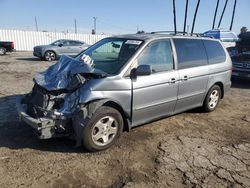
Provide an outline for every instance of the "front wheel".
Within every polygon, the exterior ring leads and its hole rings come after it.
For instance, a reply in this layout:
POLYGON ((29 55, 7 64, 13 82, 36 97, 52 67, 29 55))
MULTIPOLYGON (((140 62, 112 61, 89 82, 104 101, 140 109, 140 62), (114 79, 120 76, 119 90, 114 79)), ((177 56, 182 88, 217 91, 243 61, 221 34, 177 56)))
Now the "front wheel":
POLYGON ((0 47, 0 55, 5 55, 6 53, 6 49, 4 47, 0 47))
POLYGON ((123 129, 123 119, 120 113, 115 109, 110 107, 104 106, 98 109, 91 118, 83 130, 83 146, 89 151, 99 151, 104 150, 108 148, 114 144, 119 137, 123 129))
POLYGON ((218 85, 214 85, 209 91, 204 102, 204 105, 203 106, 205 111, 207 112, 211 112, 215 110, 218 105, 221 98, 221 90, 219 86, 218 85))
POLYGON ((47 61, 52 61, 56 60, 56 56, 55 52, 51 51, 47 51, 46 53, 45 51, 44 59, 47 61))

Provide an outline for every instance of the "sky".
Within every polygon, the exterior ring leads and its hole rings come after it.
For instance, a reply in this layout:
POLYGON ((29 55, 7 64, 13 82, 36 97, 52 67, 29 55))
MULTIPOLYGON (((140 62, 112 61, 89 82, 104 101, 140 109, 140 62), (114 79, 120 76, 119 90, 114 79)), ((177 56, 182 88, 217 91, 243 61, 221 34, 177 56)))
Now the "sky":
MULTIPOLYGON (((90 33, 93 28, 93 17, 97 17, 97 34, 115 34, 134 33, 139 29, 147 32, 173 30, 173 19, 172 0, 0 0, 0 9, 1 13, 0 24, 0 29, 11 29, 36 30, 35 21, 35 17, 37 18, 38 28, 41 31, 74 32, 74 20, 76 19, 78 33, 90 33)), ((201 0, 196 20, 195 31, 201 33, 211 29, 212 25, 214 12, 217 0, 201 0)), ((238 0, 233 28, 236 33, 239 33, 241 27, 245 26, 250 29, 250 0, 238 0)), ((176 0, 177 22, 177 30, 183 30, 185 4, 185 0, 176 0)), ((224 17, 222 21, 221 28, 228 29, 230 25, 234 0, 229 0, 227 8, 224 17)), ((189 0, 189 11, 187 23, 191 28, 194 12, 196 6, 197 0, 189 0)), ((225 1, 226 0, 220 0, 220 4, 218 12, 216 26, 217 26, 225 1)))

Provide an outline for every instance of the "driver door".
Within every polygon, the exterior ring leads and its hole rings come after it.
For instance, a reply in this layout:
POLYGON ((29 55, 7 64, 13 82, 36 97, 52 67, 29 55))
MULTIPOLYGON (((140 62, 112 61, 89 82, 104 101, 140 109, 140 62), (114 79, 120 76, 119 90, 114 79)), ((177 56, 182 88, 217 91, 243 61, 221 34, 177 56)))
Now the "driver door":
POLYGON ((57 51, 59 56, 64 55, 71 55, 71 51, 70 44, 68 40, 62 40, 60 47, 59 45, 57 51))
POLYGON ((134 126, 142 124, 164 116, 171 115, 173 112, 177 101, 178 87, 178 83, 179 77, 178 73, 174 68, 174 63, 171 44, 169 39, 161 40, 155 41, 149 44, 139 56, 136 61, 136 67, 142 65, 150 65, 152 69, 152 74, 145 76, 138 76, 134 79, 132 79, 133 88, 132 115, 132 125, 134 126))

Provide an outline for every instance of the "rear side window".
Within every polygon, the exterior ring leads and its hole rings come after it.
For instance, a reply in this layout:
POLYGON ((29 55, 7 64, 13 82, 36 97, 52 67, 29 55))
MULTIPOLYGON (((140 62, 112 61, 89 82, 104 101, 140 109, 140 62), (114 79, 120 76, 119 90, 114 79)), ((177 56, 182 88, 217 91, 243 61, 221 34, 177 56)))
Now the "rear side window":
POLYGON ((178 61, 178 68, 181 69, 195 67, 205 65, 207 65, 207 57, 206 53, 202 40, 196 39, 174 39, 174 41, 176 49, 178 61))
POLYGON ((73 46, 80 46, 84 44, 78 41, 70 41, 70 45, 73 46))
POLYGON ((224 62, 226 59, 226 55, 224 50, 221 44, 217 41, 207 40, 202 41, 204 42, 205 48, 207 53, 209 64, 213 64, 220 63, 224 62))

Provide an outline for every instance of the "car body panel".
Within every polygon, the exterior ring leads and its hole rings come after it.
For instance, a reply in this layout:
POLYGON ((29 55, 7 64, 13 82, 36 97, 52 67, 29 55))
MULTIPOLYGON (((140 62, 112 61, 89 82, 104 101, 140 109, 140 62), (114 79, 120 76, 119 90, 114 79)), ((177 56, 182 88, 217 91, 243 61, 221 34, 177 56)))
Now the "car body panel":
POLYGON ((192 108, 202 105, 204 100, 204 96, 206 95, 207 90, 207 86, 209 78, 208 71, 208 67, 206 66, 199 66, 201 67, 197 67, 179 70, 178 71, 180 79, 179 86, 178 95, 178 99, 177 104, 175 109, 175 113, 178 113, 186 110, 192 108))
POLYGON ((175 70, 172 71, 154 74, 148 76, 144 76, 138 77, 132 81, 133 83, 133 94, 132 109, 133 113, 132 124, 134 126, 139 125, 160 117, 173 114, 174 109, 177 101, 178 85, 178 79, 179 81, 178 72, 175 70))

